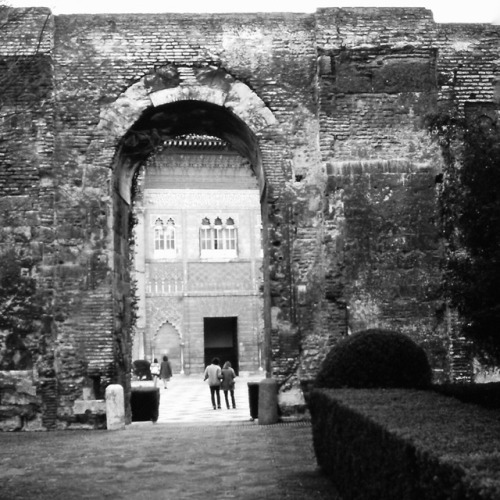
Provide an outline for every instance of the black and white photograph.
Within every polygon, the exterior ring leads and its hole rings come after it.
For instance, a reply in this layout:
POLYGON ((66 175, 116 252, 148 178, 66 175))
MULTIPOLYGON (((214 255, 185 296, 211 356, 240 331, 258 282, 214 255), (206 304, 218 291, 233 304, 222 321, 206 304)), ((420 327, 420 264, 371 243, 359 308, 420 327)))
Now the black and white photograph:
POLYGON ((500 3, 496 1, 406 0, 256 0, 252 2, 183 0, 0 0, 0 500, 500 500, 500 3))

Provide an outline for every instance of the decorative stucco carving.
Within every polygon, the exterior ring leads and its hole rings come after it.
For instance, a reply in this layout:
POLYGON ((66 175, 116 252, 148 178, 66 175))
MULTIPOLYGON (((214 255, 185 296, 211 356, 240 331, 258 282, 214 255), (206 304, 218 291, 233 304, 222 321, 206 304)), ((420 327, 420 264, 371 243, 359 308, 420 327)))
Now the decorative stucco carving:
POLYGON ((178 333, 181 340, 182 338, 182 313, 181 309, 182 305, 182 299, 175 297, 155 297, 148 300, 146 309, 148 321, 147 329, 153 334, 153 338, 155 339, 161 326, 168 322, 174 326, 178 333))

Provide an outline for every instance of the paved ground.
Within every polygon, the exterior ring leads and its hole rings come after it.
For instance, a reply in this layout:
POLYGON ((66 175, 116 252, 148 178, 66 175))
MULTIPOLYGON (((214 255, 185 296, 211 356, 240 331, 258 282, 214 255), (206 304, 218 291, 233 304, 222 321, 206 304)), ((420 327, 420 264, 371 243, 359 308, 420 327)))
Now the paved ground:
MULTIPOLYGON (((210 392, 207 382, 203 381, 202 375, 196 376, 189 376, 175 375, 168 384, 166 391, 161 382, 157 385, 160 389, 160 406, 158 423, 211 422, 245 422, 250 420, 249 397, 248 383, 258 382, 264 378, 259 375, 242 376, 236 378, 235 391, 236 409, 227 410, 223 393, 221 390, 221 410, 213 410, 210 397, 210 392)), ((133 386, 153 386, 153 382, 133 382, 133 386)))
POLYGON ((310 424, 306 422, 289 423, 263 426, 249 420, 247 379, 237 378, 238 410, 212 410, 208 387, 199 379, 175 377, 167 390, 162 390, 161 416, 158 423, 142 422, 134 423, 119 431, 61 431, 46 433, 0 433, 0 499, 60 500, 101 499, 193 500, 232 499, 245 500, 275 500, 282 499, 305 500, 339 500, 330 481, 319 473, 313 453, 310 424))

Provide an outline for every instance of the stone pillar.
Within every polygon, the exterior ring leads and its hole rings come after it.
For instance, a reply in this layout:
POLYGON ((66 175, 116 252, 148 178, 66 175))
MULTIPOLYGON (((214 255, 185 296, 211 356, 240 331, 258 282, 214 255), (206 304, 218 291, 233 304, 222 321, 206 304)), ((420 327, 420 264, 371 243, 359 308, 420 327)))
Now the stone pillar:
POLYGON ((258 423, 261 425, 273 424, 278 422, 278 391, 277 380, 270 378, 268 378, 261 381, 259 385, 258 423))
POLYGON ((124 394, 123 387, 118 384, 112 384, 107 387, 105 392, 106 406, 106 421, 108 430, 120 430, 125 429, 125 415, 124 394))

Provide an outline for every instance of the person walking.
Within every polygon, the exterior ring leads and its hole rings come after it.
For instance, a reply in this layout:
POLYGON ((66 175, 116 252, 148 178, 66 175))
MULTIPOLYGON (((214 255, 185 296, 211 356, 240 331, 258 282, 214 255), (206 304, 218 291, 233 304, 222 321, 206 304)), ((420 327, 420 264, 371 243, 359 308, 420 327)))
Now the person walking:
POLYGON ((212 359, 211 364, 206 367, 204 374, 204 381, 208 380, 211 396, 211 400, 214 410, 221 409, 220 396, 220 386, 222 375, 220 365, 220 361, 217 357, 212 359), (217 400, 217 408, 216 406, 215 395, 217 400))
POLYGON ((225 400, 228 410, 230 407, 228 397, 228 392, 230 393, 232 405, 232 409, 236 409, 235 398, 234 396, 235 380, 236 375, 229 361, 226 361, 223 366, 221 371, 222 375, 222 380, 221 387, 224 393, 225 400))
POLYGON ((150 366, 150 371, 153 378, 154 386, 156 389, 158 379, 160 374, 160 365, 158 362, 157 358, 154 358, 154 359, 150 366))
POLYGON ((167 383, 170 379, 172 376, 172 368, 167 356, 165 356, 167 355, 163 356, 163 360, 160 366, 160 377, 163 381, 164 389, 167 389, 167 383))

